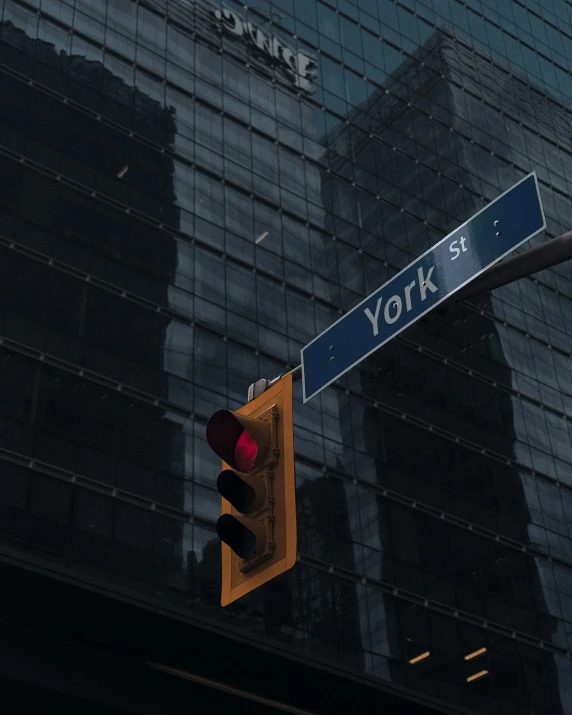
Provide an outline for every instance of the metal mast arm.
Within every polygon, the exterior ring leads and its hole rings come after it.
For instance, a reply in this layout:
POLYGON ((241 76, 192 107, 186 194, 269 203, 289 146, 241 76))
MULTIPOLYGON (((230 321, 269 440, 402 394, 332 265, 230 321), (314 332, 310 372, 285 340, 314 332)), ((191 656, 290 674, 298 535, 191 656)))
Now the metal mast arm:
MULTIPOLYGON (((525 252, 514 256, 492 266, 458 291, 437 307, 446 307, 452 304, 463 301, 480 293, 498 288, 519 279, 566 261, 572 258, 572 230, 562 235, 525 252)), ((282 375, 271 380, 261 379, 250 385, 248 392, 249 402, 281 379, 282 375)), ((290 371, 293 382, 302 378, 302 366, 298 365, 290 371)))
POLYGON ((440 305, 444 307, 462 301, 479 293, 495 289, 514 281, 568 260, 572 257, 572 230, 563 235, 540 245, 521 254, 516 255, 492 266, 454 294, 440 305))

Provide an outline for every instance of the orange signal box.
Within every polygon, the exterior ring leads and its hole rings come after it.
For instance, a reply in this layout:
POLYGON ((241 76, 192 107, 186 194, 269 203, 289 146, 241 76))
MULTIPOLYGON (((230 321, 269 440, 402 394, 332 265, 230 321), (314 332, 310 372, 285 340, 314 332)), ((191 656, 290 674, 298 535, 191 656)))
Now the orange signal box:
POLYGON ((214 452, 223 459, 222 470, 217 479, 217 486, 222 496, 222 514, 217 523, 217 531, 222 542, 222 577, 221 604, 225 606, 294 566, 297 551, 292 394, 292 376, 288 374, 254 400, 235 411, 220 410, 213 414, 207 424, 207 439, 214 452))

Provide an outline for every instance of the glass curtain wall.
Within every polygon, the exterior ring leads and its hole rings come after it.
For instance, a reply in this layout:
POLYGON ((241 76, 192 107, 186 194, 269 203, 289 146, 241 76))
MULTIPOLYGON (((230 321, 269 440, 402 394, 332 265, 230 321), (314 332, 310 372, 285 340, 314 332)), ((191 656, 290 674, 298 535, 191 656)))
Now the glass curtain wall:
POLYGON ((220 465, 205 443, 204 427, 213 410, 243 404, 249 384, 260 377, 272 378, 299 363, 301 347, 416 257, 529 172, 537 171, 548 227, 532 246, 571 229, 572 5, 566 0, 422 0, 253 0, 246 5, 232 0, 0 0, 0 271, 0 460, 0 550, 14 548, 105 584, 182 613, 197 613, 322 662, 486 715, 572 713, 571 631, 572 397, 572 276, 567 263, 474 299, 434 311, 304 406, 297 382, 295 409, 300 560, 292 571, 223 611, 219 605, 220 549, 214 527, 221 506, 215 484, 220 465))

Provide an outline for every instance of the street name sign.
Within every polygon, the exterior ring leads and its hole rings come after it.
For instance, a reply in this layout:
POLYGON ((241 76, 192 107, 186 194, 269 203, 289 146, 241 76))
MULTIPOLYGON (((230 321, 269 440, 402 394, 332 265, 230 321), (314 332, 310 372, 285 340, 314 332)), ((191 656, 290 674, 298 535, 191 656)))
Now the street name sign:
POLYGON ((302 349, 301 356, 304 403, 309 400, 357 364, 499 260, 544 229, 546 224, 538 189, 536 173, 532 172, 432 247, 323 332, 302 349))

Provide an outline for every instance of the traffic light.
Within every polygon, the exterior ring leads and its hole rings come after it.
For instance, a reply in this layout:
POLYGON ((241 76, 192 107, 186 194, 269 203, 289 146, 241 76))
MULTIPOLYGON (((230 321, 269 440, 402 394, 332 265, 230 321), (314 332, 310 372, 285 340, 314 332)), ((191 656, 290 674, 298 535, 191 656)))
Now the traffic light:
POLYGON ((222 514, 216 524, 217 532, 222 542, 222 577, 221 604, 225 606, 292 567, 296 560, 296 521, 292 400, 292 376, 288 374, 257 398, 235 411, 219 410, 212 415, 207 424, 206 433, 208 444, 223 461, 222 470, 217 479, 217 487, 222 496, 222 514))

